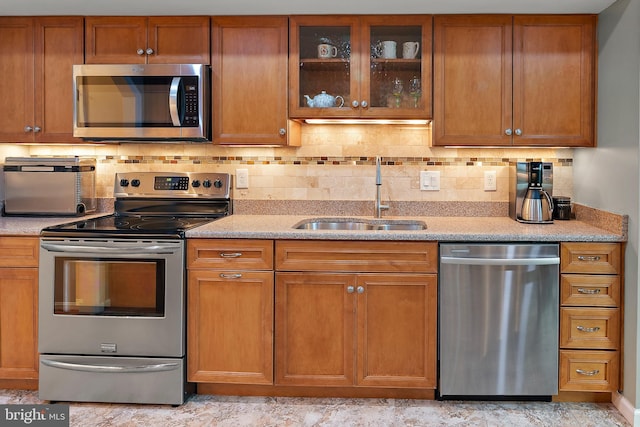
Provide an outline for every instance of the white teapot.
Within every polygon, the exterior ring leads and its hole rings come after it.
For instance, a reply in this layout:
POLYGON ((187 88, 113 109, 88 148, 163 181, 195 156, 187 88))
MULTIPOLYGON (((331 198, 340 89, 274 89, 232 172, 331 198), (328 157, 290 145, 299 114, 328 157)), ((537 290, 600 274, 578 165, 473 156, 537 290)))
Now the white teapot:
POLYGON ((326 91, 321 91, 321 93, 317 95, 312 98, 307 95, 303 95, 306 99, 307 105, 312 108, 318 108, 341 107, 344 105, 344 98, 341 96, 333 96, 326 93, 326 91), (335 103, 339 100, 339 106, 335 103))

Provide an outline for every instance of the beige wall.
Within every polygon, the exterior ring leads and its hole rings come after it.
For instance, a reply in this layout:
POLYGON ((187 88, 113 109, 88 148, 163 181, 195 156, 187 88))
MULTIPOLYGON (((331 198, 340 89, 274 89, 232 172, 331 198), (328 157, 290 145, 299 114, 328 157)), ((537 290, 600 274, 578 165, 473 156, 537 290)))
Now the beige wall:
MULTIPOLYGON (((371 200, 374 195, 375 174, 374 156, 383 156, 383 199, 401 201, 508 201, 509 162, 531 160, 550 161, 554 163, 554 195, 572 196, 573 187, 572 176, 573 149, 431 148, 430 129, 379 125, 368 126, 342 125, 303 125, 301 147, 283 148, 223 148, 209 144, 143 144, 52 146, 37 145, 29 146, 26 154, 40 156, 57 155, 94 155, 98 161, 98 197, 112 197, 114 172, 144 170, 235 172, 236 168, 249 169, 249 190, 235 190, 234 198, 253 200, 285 200, 298 199, 321 200, 371 200), (441 191, 419 191, 419 174, 421 170, 441 171, 441 191), (483 191, 483 175, 486 170, 495 170, 497 174, 497 191, 483 191)), ((7 151, 11 146, 4 145, 0 150, 7 151)))

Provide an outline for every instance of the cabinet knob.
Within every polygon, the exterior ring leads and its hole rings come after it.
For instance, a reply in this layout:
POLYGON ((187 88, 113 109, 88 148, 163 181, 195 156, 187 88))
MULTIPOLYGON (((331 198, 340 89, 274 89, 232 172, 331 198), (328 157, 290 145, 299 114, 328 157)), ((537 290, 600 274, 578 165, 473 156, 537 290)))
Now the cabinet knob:
POLYGON ((358 286, 357 289, 357 293, 361 294, 364 293, 364 287, 362 286, 358 286))
POLYGON ((147 55, 151 55, 154 54, 154 50, 151 48, 147 48, 145 52, 147 55))
POLYGON ((281 136, 285 136, 286 134, 286 129, 284 128, 280 128, 279 131, 279 135, 281 136))
POLYGON ((28 125, 24 127, 24 132, 32 132, 33 130, 34 129, 30 126, 28 125))
POLYGON ((510 136, 512 135, 512 129, 509 128, 505 130, 505 135, 510 136))
POLYGON ((35 133, 37 133, 41 131, 41 128, 39 126, 35 126, 33 130, 34 130, 35 133))
POLYGON ((362 100, 361 103, 360 102, 362 108, 367 108, 368 106, 368 102, 366 100, 362 100))
POLYGON ((353 100, 351 104, 353 108, 358 108, 359 104, 360 103, 356 100, 353 100))
POLYGON ((139 48, 140 49, 137 49, 136 53, 139 55, 143 55, 145 53, 143 49, 139 48))
POLYGON ((347 293, 353 293, 355 290, 354 286, 348 286, 347 289, 347 293))
POLYGON ((517 136, 521 136, 522 135, 522 131, 521 129, 517 129, 516 128, 515 133, 517 136))

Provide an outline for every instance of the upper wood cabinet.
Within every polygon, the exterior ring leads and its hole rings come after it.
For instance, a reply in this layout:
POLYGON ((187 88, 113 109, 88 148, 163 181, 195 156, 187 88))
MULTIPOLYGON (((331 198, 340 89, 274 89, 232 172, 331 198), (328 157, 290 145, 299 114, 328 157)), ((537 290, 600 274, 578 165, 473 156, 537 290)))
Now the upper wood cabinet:
POLYGON ((434 25, 434 110, 433 145, 461 145, 484 146, 503 145, 526 146, 595 146, 596 52, 596 15, 551 15, 537 16, 479 15, 471 16, 435 16, 434 25))
POLYGON ((164 16, 160 17, 86 17, 85 33, 86 41, 85 64, 116 64, 123 63, 132 64, 159 63, 163 64, 178 63, 210 64, 210 18, 205 16, 164 16))
POLYGON ((289 69, 290 74, 289 101, 290 116, 296 118, 411 118, 424 119, 431 118, 431 77, 432 15, 407 15, 403 16, 296 16, 290 18, 289 69), (403 44, 407 44, 406 52, 403 56, 403 44))
POLYGON ((227 145, 300 145, 299 124, 289 120, 287 107, 288 69, 288 19, 284 17, 213 17, 212 22, 212 105, 214 106, 212 116, 212 137, 214 144, 227 145))
POLYGON ((0 106, 0 142, 72 142, 72 122, 73 110, 72 65, 83 63, 83 17, 0 17, 0 77, 0 92, 2 99, 0 106))

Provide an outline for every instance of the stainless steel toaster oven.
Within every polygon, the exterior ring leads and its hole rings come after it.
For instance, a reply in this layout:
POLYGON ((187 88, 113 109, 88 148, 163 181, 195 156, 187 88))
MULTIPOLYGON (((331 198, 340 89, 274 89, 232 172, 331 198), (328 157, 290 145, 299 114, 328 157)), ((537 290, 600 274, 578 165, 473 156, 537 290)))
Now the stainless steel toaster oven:
POLYGON ((46 215, 79 216, 96 210, 96 160, 91 158, 83 158, 77 157, 7 157, 3 168, 4 202, 3 215, 46 215))

